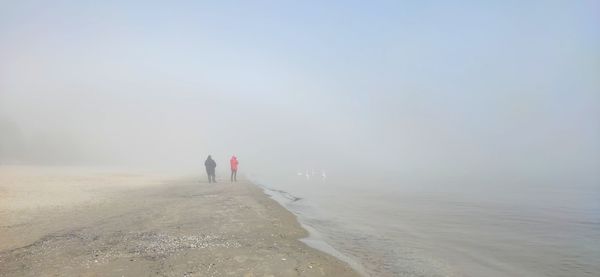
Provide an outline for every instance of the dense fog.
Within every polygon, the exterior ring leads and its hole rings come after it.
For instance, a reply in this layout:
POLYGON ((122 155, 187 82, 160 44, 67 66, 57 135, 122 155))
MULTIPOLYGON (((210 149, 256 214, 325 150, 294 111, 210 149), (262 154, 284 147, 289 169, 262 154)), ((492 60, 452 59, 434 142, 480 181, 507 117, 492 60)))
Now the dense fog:
POLYGON ((467 183, 486 184, 548 182, 597 184, 600 179, 600 6, 595 1, 506 3, 397 2, 361 3, 337 2, 237 2, 193 3, 188 1, 120 4, 101 1, 4 1, 0 3, 0 164, 121 166, 203 172, 203 160, 211 153, 222 171, 227 169, 229 157, 234 154, 240 159, 240 172, 268 178, 291 176, 308 171, 326 172, 329 178, 348 181, 384 179, 410 183, 467 183))

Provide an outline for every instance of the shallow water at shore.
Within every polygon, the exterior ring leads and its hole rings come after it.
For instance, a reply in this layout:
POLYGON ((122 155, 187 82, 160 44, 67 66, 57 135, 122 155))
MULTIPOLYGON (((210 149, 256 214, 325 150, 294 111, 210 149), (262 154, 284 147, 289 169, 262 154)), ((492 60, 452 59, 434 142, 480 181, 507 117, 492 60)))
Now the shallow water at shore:
POLYGON ((600 258, 600 207, 597 201, 600 197, 600 189, 591 186, 551 187, 546 186, 513 188, 478 188, 455 190, 451 188, 406 190, 399 188, 390 190, 388 186, 373 185, 367 186, 354 186, 331 182, 299 180, 272 186, 276 193, 284 193, 283 202, 287 208, 297 214, 302 222, 317 231, 322 239, 344 255, 361 264, 369 275, 378 276, 595 276, 600 270, 597 262, 600 258))

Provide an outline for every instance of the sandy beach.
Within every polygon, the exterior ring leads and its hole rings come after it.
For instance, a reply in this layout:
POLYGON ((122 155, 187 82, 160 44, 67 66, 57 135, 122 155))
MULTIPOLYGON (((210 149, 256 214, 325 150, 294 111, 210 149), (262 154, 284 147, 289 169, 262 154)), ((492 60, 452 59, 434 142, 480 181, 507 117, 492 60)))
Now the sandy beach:
POLYGON ((115 172, 107 170, 56 167, 52 168, 5 166, 0 168, 0 276, 281 276, 358 276, 347 264, 329 255, 309 247, 300 241, 307 233, 298 223, 295 216, 264 194, 262 190, 248 182, 208 184, 202 177, 186 178, 148 174, 115 172))

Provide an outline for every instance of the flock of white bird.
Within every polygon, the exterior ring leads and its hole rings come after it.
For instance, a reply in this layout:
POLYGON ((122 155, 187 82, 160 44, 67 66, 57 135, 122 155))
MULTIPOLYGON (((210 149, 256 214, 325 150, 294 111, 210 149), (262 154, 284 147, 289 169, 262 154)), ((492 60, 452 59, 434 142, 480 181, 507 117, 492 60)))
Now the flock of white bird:
POLYGON ((320 174, 320 176, 322 180, 326 180, 327 176, 324 170, 321 170, 320 172, 313 170, 308 170, 308 169, 304 171, 305 172, 299 171, 297 172, 297 176, 303 176, 307 179, 305 180, 309 180, 312 178, 317 178, 320 174))

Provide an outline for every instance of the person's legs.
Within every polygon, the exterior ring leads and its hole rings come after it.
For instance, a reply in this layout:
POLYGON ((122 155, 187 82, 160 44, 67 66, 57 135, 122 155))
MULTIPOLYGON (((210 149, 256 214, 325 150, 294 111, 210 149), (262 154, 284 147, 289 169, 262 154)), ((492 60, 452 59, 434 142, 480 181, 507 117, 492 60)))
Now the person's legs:
POLYGON ((231 170, 231 173, 230 182, 233 182, 234 178, 233 180, 234 173, 234 170, 231 170))
POLYGON ((233 179, 236 183, 237 181, 237 170, 234 170, 233 173, 233 179))
POLYGON ((209 182, 210 183, 216 182, 215 181, 215 174, 214 170, 207 169, 207 174, 209 182))

